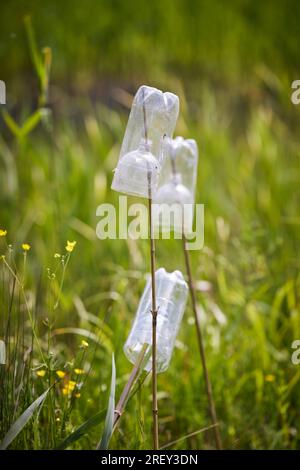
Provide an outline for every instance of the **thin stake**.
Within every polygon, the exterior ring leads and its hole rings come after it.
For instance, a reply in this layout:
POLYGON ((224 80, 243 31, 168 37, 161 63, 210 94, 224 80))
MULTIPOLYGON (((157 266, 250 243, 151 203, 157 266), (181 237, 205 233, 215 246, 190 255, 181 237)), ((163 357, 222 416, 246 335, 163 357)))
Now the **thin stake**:
MULTIPOLYGON (((149 219, 150 250, 151 276, 152 302, 152 307, 151 311, 152 317, 152 403, 153 425, 153 450, 159 450, 158 429, 158 414, 157 391, 157 366, 156 362, 157 350, 157 314, 158 312, 156 304, 156 295, 155 272, 155 241, 153 237, 152 216, 152 202, 151 179, 151 172, 149 169, 148 174, 148 179, 149 219)), ((143 88, 143 109, 144 131, 146 146, 148 143, 148 133, 145 100, 145 92, 143 88)))
POLYGON ((124 388, 117 405, 115 411, 113 428, 115 428, 123 412, 129 397, 130 392, 140 372, 140 369, 146 352, 149 345, 148 344, 144 344, 141 350, 136 363, 133 368, 129 379, 124 388))
MULTIPOLYGON (((199 317, 197 310, 196 296, 194 284, 192 274, 189 252, 187 245, 184 229, 184 222, 183 220, 182 229, 182 234, 183 248, 188 279, 189 290, 192 302, 192 305, 195 321, 198 343, 202 365, 204 373, 205 385, 207 395, 209 404, 209 408, 213 429, 217 449, 222 450, 222 445, 220 433, 219 428, 217 425, 217 418, 215 406, 212 392, 212 388, 207 366, 206 361, 205 351, 203 342, 202 333, 199 317)), ((173 176, 177 175, 176 174, 176 165, 175 160, 176 156, 173 150, 171 156, 171 163, 173 176)))
POLYGON ((153 424, 153 446, 154 450, 159 450, 158 431, 158 414, 157 391, 157 366, 156 362, 157 350, 157 314, 158 312, 156 302, 156 294, 155 271, 155 241, 153 237, 152 216, 152 208, 151 185, 151 175, 149 171, 148 175, 149 185, 149 220, 150 242, 150 250, 151 272, 152 300, 152 308, 151 312, 152 316, 152 402, 153 424))
POLYGON ((209 408, 212 424, 214 425, 213 430, 217 449, 220 450, 222 449, 222 445, 220 433, 219 428, 217 425, 217 418, 215 406, 212 392, 212 388, 207 367, 204 347, 201 328, 199 317, 197 310, 196 296, 191 267, 189 253, 185 236, 183 228, 182 232, 183 248, 188 279, 189 289, 191 298, 195 321, 199 349, 203 368, 205 382, 205 386, 209 404, 209 408))

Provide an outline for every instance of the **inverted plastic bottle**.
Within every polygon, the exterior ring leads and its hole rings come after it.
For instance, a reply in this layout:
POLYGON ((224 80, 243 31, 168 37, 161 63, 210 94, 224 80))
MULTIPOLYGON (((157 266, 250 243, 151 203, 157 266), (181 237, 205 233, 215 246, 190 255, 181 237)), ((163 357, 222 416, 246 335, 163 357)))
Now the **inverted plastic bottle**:
POLYGON ((179 111, 179 100, 177 96, 168 92, 164 93, 158 89, 146 86, 142 86, 138 90, 133 101, 121 149, 119 160, 114 175, 112 185, 112 189, 125 194, 130 195, 149 198, 154 196, 157 187, 162 157, 162 148, 164 136, 171 137, 174 131, 179 111))
MULTIPOLYGON (((173 351, 175 341, 184 312, 188 293, 188 287, 181 272, 177 270, 171 273, 166 272, 165 268, 160 268, 155 272, 156 290, 158 311, 157 318, 157 373, 164 372, 168 367, 173 351)), ((152 305, 151 290, 151 279, 149 279, 144 290, 130 333, 124 346, 124 351, 126 356, 132 364, 136 363, 142 348, 145 344, 149 345, 148 351, 152 343, 152 318, 151 309, 152 305)), ((150 357, 144 368, 147 372, 152 369, 152 357, 150 357)))
POLYGON ((181 136, 174 139, 165 139, 163 162, 159 180, 158 188, 154 198, 153 202, 160 205, 167 204, 168 206, 175 205, 180 205, 179 211, 174 210, 173 215, 170 219, 163 217, 163 209, 158 207, 154 221, 155 230, 161 229, 162 232, 172 230, 177 233, 182 233, 183 229, 186 235, 190 234, 193 229, 193 221, 195 198, 195 191, 197 176, 198 154, 198 149, 195 140, 191 139, 183 139, 181 136))

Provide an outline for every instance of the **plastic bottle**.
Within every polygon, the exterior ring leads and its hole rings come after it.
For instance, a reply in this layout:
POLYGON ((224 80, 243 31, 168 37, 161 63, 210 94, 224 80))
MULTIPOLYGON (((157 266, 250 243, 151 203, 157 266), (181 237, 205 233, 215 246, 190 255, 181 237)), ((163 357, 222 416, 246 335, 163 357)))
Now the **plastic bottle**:
POLYGON ((171 218, 169 223, 168 218, 164 218, 162 208, 157 208, 154 224, 155 230, 161 229, 162 232, 171 230, 178 233, 182 233, 183 228, 186 235, 191 233, 193 229, 193 221, 195 197, 195 189, 197 177, 198 151, 195 140, 189 139, 185 140, 181 136, 174 139, 165 139, 163 163, 160 175, 158 187, 153 202, 160 205, 167 204, 168 206, 175 205, 179 205, 171 218))
MULTIPOLYGON (((188 293, 188 287, 181 272, 177 270, 171 273, 166 272, 165 268, 160 268, 155 272, 157 304, 158 309, 157 320, 157 372, 162 372, 166 370, 170 362, 175 341, 184 312, 188 293)), ((124 353, 131 363, 135 364, 138 358, 144 344, 152 345, 152 317, 151 308, 152 304, 151 295, 151 279, 149 279, 143 292, 131 330, 124 346, 124 353)), ((148 361, 144 367, 146 371, 150 371, 152 367, 152 359, 150 356, 148 361)))
POLYGON ((114 176, 112 184, 112 189, 125 194, 148 198, 153 196, 157 188, 162 156, 162 148, 164 137, 172 137, 177 120, 179 109, 179 100, 177 96, 168 92, 164 93, 158 89, 146 86, 141 86, 137 92, 134 98, 129 118, 122 145, 118 164, 115 170, 114 176))

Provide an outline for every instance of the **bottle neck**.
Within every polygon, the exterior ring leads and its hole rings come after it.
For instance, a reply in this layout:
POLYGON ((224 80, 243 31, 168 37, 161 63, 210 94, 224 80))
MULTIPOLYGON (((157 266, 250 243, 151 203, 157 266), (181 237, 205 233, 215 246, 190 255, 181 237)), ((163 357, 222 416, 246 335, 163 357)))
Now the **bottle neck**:
POLYGON ((145 152, 150 153, 152 148, 152 144, 151 140, 143 138, 142 138, 139 145, 139 150, 145 152))
POLYGON ((182 183, 182 178, 181 174, 177 173, 172 173, 171 180, 172 183, 176 186, 182 183))

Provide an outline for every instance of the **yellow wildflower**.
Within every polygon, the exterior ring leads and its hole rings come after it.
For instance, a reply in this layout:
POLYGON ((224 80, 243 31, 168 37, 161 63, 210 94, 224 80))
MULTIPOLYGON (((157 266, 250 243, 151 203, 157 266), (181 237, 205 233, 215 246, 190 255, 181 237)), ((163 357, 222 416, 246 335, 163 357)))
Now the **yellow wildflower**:
POLYGON ((84 370, 79 368, 75 368, 74 370, 75 374, 79 375, 83 375, 85 372, 84 370))
POLYGON ((87 341, 83 340, 81 340, 81 346, 83 349, 87 349, 89 347, 89 343, 87 341))
POLYGON ((273 374, 269 374, 265 376, 265 381, 268 382, 274 382, 275 380, 275 376, 273 374))
POLYGON ((44 377, 46 373, 46 370, 38 370, 36 373, 37 376, 40 377, 44 377))
POLYGON ((0 237, 3 237, 7 235, 7 230, 0 229, 0 237))
POLYGON ((80 392, 77 392, 77 394, 76 392, 74 396, 77 398, 80 398, 81 394, 80 392))
POLYGON ((58 370, 57 369, 56 373, 58 377, 62 379, 63 378, 65 377, 66 373, 64 371, 58 370))
POLYGON ((58 253, 55 253, 54 256, 54 258, 59 258, 62 256, 58 253))
POLYGON ((28 243, 23 243, 22 245, 22 249, 25 251, 29 251, 31 247, 28 243))
POLYGON ((74 390, 77 382, 69 380, 71 381, 66 382, 65 385, 62 390, 63 395, 67 395, 71 394, 74 390))
POLYGON ((75 241, 72 242, 68 241, 67 240, 66 250, 67 251, 70 253, 72 252, 77 242, 75 241))

